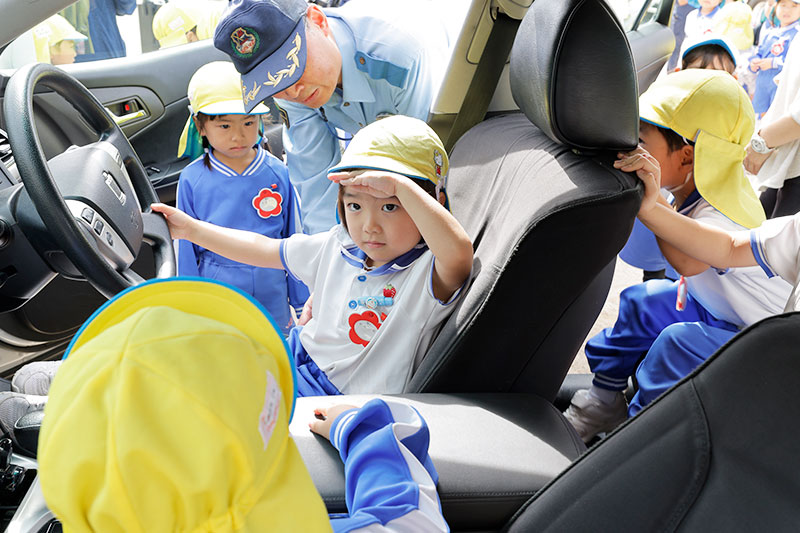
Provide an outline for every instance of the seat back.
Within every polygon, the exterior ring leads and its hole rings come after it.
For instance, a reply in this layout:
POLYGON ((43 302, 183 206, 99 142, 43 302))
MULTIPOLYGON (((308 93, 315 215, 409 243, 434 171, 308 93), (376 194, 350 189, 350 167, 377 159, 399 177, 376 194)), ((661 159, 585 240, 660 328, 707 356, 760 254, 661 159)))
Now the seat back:
POLYGON ((800 407, 797 397, 800 368, 797 347, 800 343, 800 312, 768 318, 748 328, 723 346, 698 369, 593 448, 532 499, 512 521, 508 531, 795 531, 800 521, 800 456, 798 452, 800 407))
POLYGON ((642 196, 636 179, 611 167, 618 150, 630 150, 638 143, 638 105, 635 69, 625 34, 614 15, 602 0, 536 0, 521 23, 510 57, 510 85, 521 112, 492 118, 470 129, 453 148, 448 188, 453 212, 473 240, 475 251, 474 275, 459 303, 411 379, 406 392, 533 392, 551 401, 589 329, 594 322, 605 300, 614 266, 608 267, 626 241, 642 196))

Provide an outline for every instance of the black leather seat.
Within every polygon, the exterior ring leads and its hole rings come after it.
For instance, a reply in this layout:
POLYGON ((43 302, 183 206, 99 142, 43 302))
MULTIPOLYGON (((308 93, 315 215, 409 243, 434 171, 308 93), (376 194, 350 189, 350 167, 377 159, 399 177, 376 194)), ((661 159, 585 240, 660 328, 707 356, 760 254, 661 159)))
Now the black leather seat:
MULTIPOLYGON (((466 228, 475 245, 474 278, 401 397, 413 404, 428 422, 431 435, 430 452, 440 476, 438 489, 446 519, 454 531, 492 531, 500 529, 527 500, 586 449, 570 424, 551 403, 570 364, 605 300, 613 269, 612 261, 626 240, 642 197, 638 180, 611 167, 617 151, 634 148, 638 140, 638 96, 633 61, 623 29, 602 0, 536 0, 520 26, 511 55, 511 91, 522 112, 491 118, 468 131, 453 148, 448 189, 454 214, 466 228)), ((308 432, 307 425, 319 403, 363 403, 365 397, 299 398, 290 430, 330 511, 345 511, 342 463, 330 445, 308 432)))
POLYGON ((626 37, 615 16, 601 0, 536 0, 521 23, 510 57, 511 93, 522 112, 491 118, 468 131, 453 148, 448 186, 452 210, 472 238, 475 249, 474 279, 409 383, 406 392, 532 392, 552 402, 571 362, 598 314, 608 292, 616 254, 625 243, 641 199, 636 179, 610 166, 618 150, 631 150, 638 142, 638 91, 633 61, 626 37))
POLYGON ((529 502, 508 526, 510 532, 549 531, 797 531, 800 520, 800 456, 798 452, 800 409, 797 394, 800 377, 800 312, 766 318, 732 339, 689 376, 593 448, 529 502))

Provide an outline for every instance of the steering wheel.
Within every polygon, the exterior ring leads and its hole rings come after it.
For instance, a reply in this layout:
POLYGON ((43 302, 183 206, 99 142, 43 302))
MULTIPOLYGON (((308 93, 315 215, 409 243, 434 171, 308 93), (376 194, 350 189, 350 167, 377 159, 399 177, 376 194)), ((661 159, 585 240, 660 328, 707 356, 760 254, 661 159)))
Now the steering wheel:
POLYGON ((150 210, 150 206, 158 197, 139 158, 121 130, 104 107, 84 85, 64 71, 49 64, 36 63, 24 66, 11 77, 5 89, 3 109, 12 150, 24 188, 22 196, 31 200, 18 202, 18 218, 24 232, 42 235, 62 251, 71 264, 53 259, 62 254, 47 251, 43 256, 53 270, 64 273, 77 271, 100 293, 109 298, 126 288, 140 283, 145 280, 130 268, 144 240, 153 245, 157 278, 175 276, 175 255, 167 224, 163 216, 150 210), (33 94, 39 86, 47 87, 64 98, 99 136, 98 141, 82 147, 72 147, 48 162, 41 147, 33 114, 33 94), (24 211, 31 203, 38 216, 24 211))

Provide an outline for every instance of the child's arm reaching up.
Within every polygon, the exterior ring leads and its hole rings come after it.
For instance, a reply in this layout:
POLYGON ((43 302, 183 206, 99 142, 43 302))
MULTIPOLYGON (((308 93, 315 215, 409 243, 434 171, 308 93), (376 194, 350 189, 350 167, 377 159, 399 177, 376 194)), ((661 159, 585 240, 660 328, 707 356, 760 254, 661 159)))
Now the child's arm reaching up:
POLYGON ((752 251, 748 231, 728 232, 679 214, 663 202, 660 192, 660 168, 657 161, 640 147, 632 152, 620 155, 620 159, 614 163, 616 167, 629 172, 635 172, 645 185, 645 195, 637 217, 659 238, 683 253, 704 263, 719 268, 750 266, 757 266, 756 261, 752 251))
POLYGON ((255 266, 278 269, 284 269, 280 257, 280 240, 269 238, 263 235, 251 232, 221 227, 207 222, 195 219, 180 210, 161 203, 151 205, 152 210, 163 214, 167 220, 171 235, 175 239, 184 239, 235 261, 255 266))
POLYGON ((358 174, 347 172, 329 174, 329 178, 333 181, 379 198, 396 197, 413 221, 435 258, 433 277, 433 294, 438 300, 446 302, 462 286, 471 271, 473 258, 472 244, 466 232, 448 210, 409 178, 405 176, 383 171, 367 171, 358 174))

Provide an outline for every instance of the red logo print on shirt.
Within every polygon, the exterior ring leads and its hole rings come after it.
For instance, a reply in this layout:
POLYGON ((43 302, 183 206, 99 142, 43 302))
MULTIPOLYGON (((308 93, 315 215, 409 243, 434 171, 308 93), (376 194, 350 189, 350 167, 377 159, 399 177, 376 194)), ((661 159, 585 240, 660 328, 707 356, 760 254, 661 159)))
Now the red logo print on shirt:
POLYGON ((351 342, 365 346, 372 340, 380 327, 379 317, 374 311, 366 311, 361 314, 357 313, 351 314, 348 321, 350 326, 349 338, 350 337, 351 342))
POLYGON ((776 56, 780 56, 784 52, 785 46, 783 40, 772 45, 771 49, 771 53, 776 56))
POLYGON ((265 219, 274 216, 280 215, 282 211, 282 196, 279 192, 266 188, 260 190, 258 195, 253 198, 252 205, 256 210, 259 216, 265 219))

